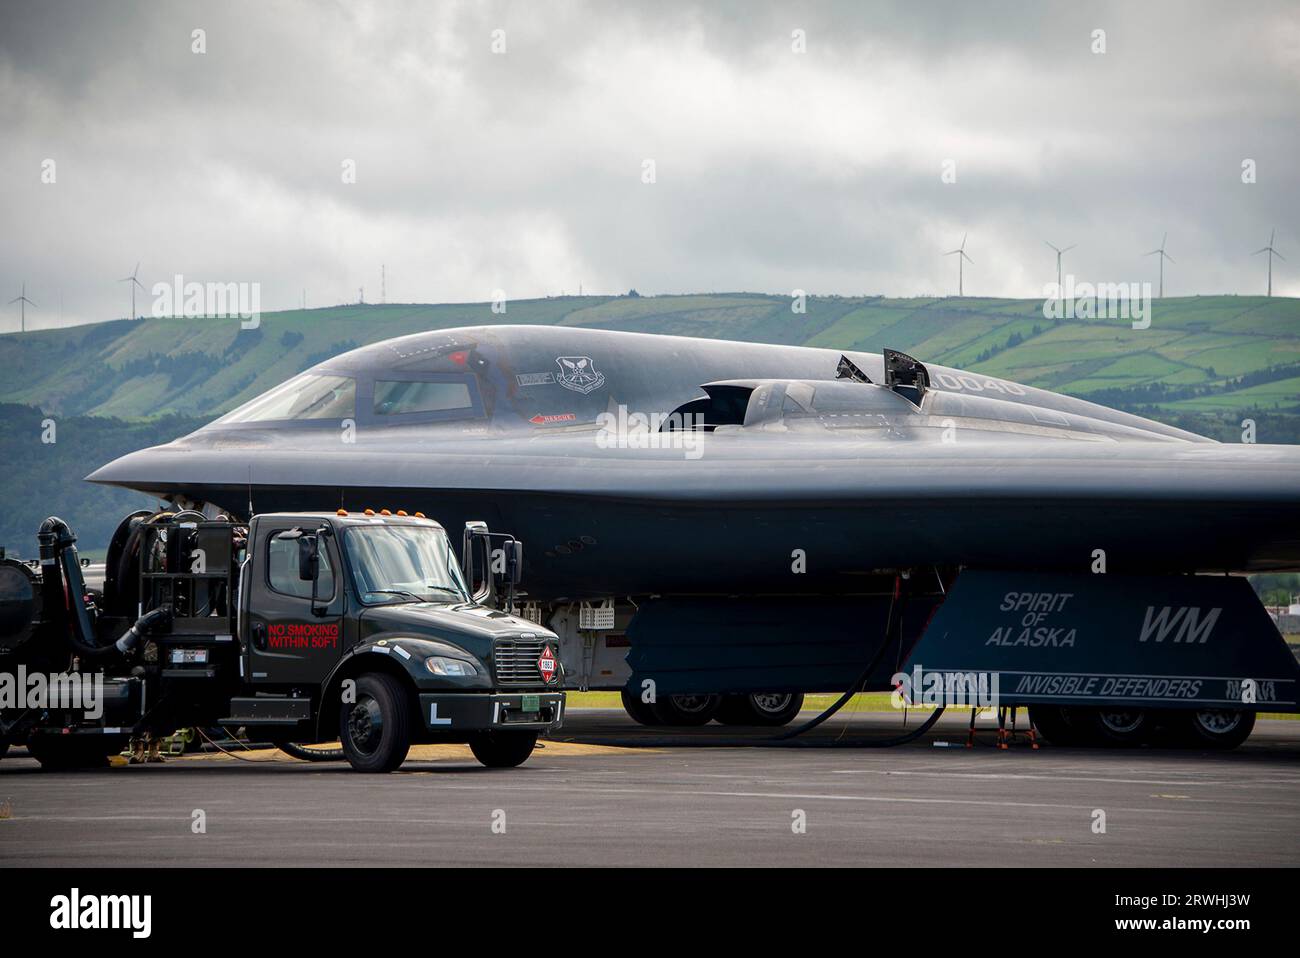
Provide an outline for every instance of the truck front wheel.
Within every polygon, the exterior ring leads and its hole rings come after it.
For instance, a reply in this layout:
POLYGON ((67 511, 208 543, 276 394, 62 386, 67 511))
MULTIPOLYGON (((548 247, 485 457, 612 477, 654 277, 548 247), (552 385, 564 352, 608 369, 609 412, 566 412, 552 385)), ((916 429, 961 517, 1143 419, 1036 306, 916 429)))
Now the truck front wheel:
POLYGON ((368 673, 357 678, 355 703, 343 706, 340 713, 340 739, 345 757, 357 772, 390 772, 398 768, 406 759, 411 743, 411 710, 409 696, 398 680, 384 673, 368 673))
POLYGON ((490 731, 478 733, 470 740, 469 745, 476 759, 483 765, 490 768, 511 768, 519 766, 530 756, 537 742, 537 731, 510 730, 508 731, 490 731))

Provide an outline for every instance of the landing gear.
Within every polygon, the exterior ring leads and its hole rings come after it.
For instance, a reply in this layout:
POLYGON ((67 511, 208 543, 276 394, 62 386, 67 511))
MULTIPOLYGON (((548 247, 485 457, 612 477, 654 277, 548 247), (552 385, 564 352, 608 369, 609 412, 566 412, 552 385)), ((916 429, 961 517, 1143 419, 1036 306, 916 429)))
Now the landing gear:
POLYGON ((537 732, 520 730, 495 730, 480 733, 470 739, 469 745, 476 759, 483 765, 489 768, 511 768, 516 767, 526 761, 533 751, 537 741, 537 732))
POLYGON ((1243 743, 1250 736, 1256 721, 1256 713, 1242 710, 1220 709, 1209 709, 1192 712, 1177 713, 1171 718, 1170 726, 1181 743, 1195 747, 1219 749, 1232 749, 1243 743))
POLYGON ((735 695, 728 695, 724 697, 715 717, 721 724, 732 725, 768 726, 772 727, 786 725, 800 712, 804 701, 804 693, 751 693, 735 695))
POLYGON ((408 754, 411 742, 411 707, 405 689, 394 677, 382 673, 368 673, 359 677, 356 684, 356 701, 340 711, 340 738, 344 754, 353 768, 361 772, 391 772, 400 766, 408 754))
POLYGON ((706 724, 714 717, 721 703, 721 696, 704 694, 667 695, 654 703, 651 707, 658 724, 672 726, 700 726, 706 724))

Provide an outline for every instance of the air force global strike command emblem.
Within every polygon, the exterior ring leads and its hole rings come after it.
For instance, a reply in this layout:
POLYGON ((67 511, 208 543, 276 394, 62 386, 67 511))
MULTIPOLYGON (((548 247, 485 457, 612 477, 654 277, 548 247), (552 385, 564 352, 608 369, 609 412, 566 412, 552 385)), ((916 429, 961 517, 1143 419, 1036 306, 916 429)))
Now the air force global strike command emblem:
POLYGON ((603 386, 606 380, 604 375, 596 370, 591 358, 583 356, 571 356, 569 357, 557 357, 556 361, 561 370, 556 380, 566 388, 586 395, 603 386))

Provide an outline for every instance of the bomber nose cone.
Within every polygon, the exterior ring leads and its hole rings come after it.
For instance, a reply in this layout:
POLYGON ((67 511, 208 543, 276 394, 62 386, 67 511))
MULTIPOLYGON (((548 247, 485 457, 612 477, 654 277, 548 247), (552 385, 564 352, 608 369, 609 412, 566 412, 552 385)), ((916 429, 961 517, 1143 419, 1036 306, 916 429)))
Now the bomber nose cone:
POLYGON ((167 460, 176 455, 174 451, 164 451, 167 447, 157 446, 122 455, 85 476, 86 481, 107 485, 113 485, 146 490, 149 485, 165 479, 167 460))

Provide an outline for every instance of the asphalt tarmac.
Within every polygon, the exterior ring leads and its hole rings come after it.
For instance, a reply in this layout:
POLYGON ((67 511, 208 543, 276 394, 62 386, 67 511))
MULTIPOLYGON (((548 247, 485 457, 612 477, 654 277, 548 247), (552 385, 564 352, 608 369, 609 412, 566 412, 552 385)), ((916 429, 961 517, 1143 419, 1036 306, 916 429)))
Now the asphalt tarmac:
POLYGON ((0 763, 0 866, 33 865, 285 866, 393 865, 796 866, 1220 866, 1300 864, 1300 722, 1262 720, 1248 744, 1233 752, 1028 748, 996 749, 986 723, 975 748, 965 749, 965 720, 947 716, 920 742, 890 750, 826 747, 899 731, 897 715, 865 714, 834 719, 800 747, 700 747, 712 736, 736 740, 737 732, 716 726, 671 735, 634 726, 620 711, 573 711, 557 738, 517 770, 484 770, 459 746, 420 746, 400 771, 388 776, 359 776, 342 763, 304 764, 272 751, 173 758, 162 764, 68 773, 46 773, 18 750, 0 763))

